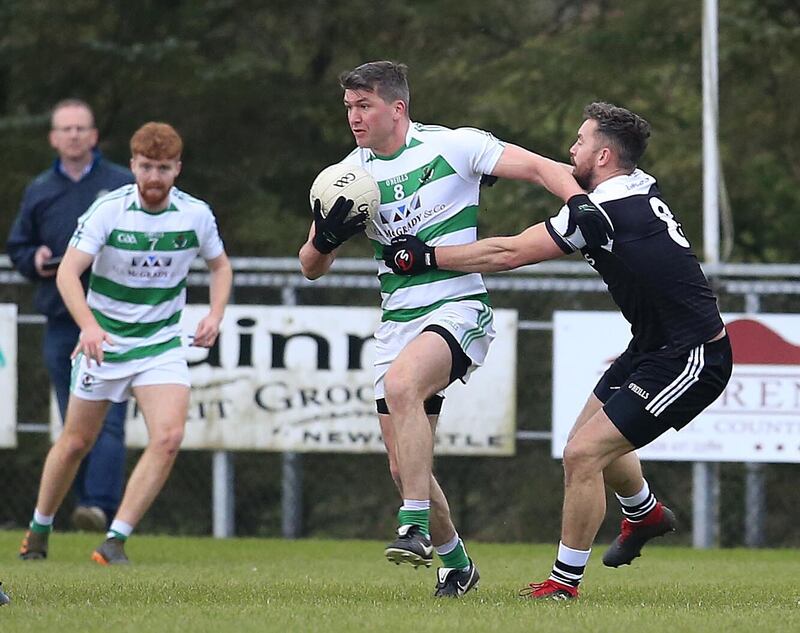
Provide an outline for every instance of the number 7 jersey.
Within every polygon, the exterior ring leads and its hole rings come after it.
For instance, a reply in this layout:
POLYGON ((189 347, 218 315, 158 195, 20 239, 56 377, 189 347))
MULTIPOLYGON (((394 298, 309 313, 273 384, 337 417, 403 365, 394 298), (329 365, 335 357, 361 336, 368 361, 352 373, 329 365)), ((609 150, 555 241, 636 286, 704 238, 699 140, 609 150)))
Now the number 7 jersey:
POLYGON ((600 248, 588 249, 579 231, 565 238, 569 210, 564 206, 558 215, 546 221, 547 231, 566 254, 579 249, 588 263, 601 275, 618 307, 631 325, 633 337, 631 347, 638 351, 675 356, 710 340, 723 329, 716 299, 680 224, 664 200, 653 177, 638 169, 629 175, 618 176, 605 181, 589 194, 590 199, 601 208, 613 226, 614 234, 612 241, 600 248))
POLYGON ((90 278, 87 302, 100 326, 111 335, 114 344, 105 353, 106 362, 119 362, 154 356, 181 345, 180 316, 186 300, 186 284, 190 265, 198 254, 207 261, 222 255, 224 251, 213 213, 207 204, 173 187, 170 191, 167 207, 162 212, 150 213, 142 208, 136 184, 130 184, 111 192, 96 201, 79 219, 70 245, 94 257, 90 278))

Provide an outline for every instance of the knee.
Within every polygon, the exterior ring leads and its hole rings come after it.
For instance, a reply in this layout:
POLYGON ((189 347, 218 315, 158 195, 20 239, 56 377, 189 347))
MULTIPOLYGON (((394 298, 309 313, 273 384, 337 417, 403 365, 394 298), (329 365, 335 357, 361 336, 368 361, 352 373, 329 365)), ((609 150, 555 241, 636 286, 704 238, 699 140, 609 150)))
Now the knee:
POLYGON ((63 453, 68 461, 80 461, 89 453, 94 443, 94 438, 89 438, 80 434, 70 433, 63 433, 59 439, 59 443, 63 453))
POLYGON ((415 393, 412 382, 408 376, 404 376, 401 371, 394 371, 391 367, 384 378, 385 398, 390 412, 395 413, 401 413, 417 402, 421 402, 422 398, 415 393))
POLYGON ((164 429, 153 435, 148 446, 159 453, 169 456, 174 456, 179 450, 184 435, 183 428, 177 428, 173 429, 164 429))
POLYGON ((569 483, 574 478, 591 472, 593 467, 594 459, 591 449, 584 443, 571 440, 567 444, 564 450, 563 459, 563 464, 565 475, 565 483, 569 483))

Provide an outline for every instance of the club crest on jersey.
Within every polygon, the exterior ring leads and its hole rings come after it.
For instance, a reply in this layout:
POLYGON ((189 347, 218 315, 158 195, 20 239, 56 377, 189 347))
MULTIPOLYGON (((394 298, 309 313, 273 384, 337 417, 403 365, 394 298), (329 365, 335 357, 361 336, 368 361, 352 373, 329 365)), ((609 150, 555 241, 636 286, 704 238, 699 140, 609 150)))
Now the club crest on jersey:
POLYGON ((433 177, 435 168, 433 163, 426 165, 423 169, 421 176, 419 178, 419 182, 420 186, 424 185, 427 182, 433 177))
POLYGON ((180 234, 174 238, 173 243, 173 247, 177 249, 184 249, 189 244, 189 240, 184 234, 180 234))

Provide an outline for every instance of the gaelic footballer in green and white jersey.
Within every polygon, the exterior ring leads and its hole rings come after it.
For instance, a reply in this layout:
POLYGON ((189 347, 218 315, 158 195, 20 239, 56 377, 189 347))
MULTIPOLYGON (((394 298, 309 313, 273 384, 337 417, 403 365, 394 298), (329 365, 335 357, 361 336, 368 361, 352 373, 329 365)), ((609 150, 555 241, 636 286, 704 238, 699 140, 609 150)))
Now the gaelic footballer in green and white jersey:
POLYGON ((206 203, 174 187, 170 190, 167 207, 157 214, 143 210, 136 184, 130 184, 117 189, 98 199, 79 220, 70 245, 95 257, 91 271, 87 301, 99 325, 110 334, 114 343, 104 354, 104 362, 113 363, 150 357, 181 346, 180 316, 186 300, 186 283, 190 265, 197 255, 209 260, 222 255, 224 250, 212 210, 206 203))
POLYGON ((367 225, 366 233, 372 242, 378 262, 378 274, 381 286, 383 321, 405 322, 426 315, 445 303, 469 299, 488 303, 488 295, 480 274, 435 270, 419 276, 401 276, 393 274, 381 259, 382 247, 398 235, 413 234, 432 246, 468 244, 477 240, 477 217, 481 176, 492 172, 504 149, 504 144, 487 132, 472 128, 453 129, 411 122, 404 146, 391 156, 378 156, 368 148, 357 148, 341 162, 363 166, 378 182, 381 194, 379 212, 367 225))

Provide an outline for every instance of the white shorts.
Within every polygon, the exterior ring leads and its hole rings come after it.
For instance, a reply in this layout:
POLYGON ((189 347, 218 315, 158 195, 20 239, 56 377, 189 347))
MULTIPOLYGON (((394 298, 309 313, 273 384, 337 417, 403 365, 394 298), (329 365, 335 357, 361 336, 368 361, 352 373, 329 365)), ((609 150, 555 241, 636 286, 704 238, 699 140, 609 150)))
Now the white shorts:
POLYGON ((105 362, 99 367, 93 360, 89 368, 85 354, 80 354, 73 360, 70 389, 71 393, 84 400, 122 402, 130 398, 132 387, 161 384, 178 384, 190 386, 188 367, 183 349, 175 348, 158 355, 129 361, 113 363, 105 362))
POLYGON ((384 321, 375 333, 375 355, 374 394, 376 401, 385 397, 384 378, 392 362, 409 343, 421 334, 426 327, 436 325, 444 328, 451 334, 472 362, 462 380, 465 384, 472 371, 483 364, 495 334, 492 309, 481 301, 451 301, 423 317, 407 322, 384 321))

